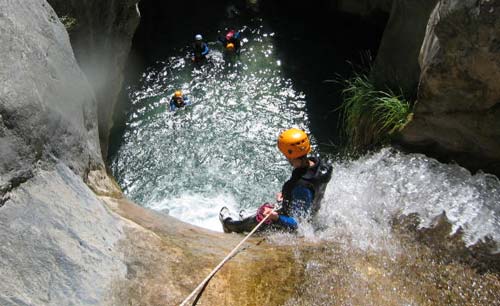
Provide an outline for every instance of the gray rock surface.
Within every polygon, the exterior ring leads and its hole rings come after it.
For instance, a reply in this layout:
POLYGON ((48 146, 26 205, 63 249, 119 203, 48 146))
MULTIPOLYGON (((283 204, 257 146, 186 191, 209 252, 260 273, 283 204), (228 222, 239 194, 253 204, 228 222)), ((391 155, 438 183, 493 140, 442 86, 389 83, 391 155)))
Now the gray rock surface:
POLYGON ((454 160, 473 170, 480 169, 500 175, 500 19, 500 0, 441 0, 430 18, 420 56, 421 75, 417 102, 414 113, 414 119, 403 131, 402 141, 413 150, 422 151, 445 160, 454 160))
POLYGON ((339 0, 334 2, 337 9, 343 12, 354 14, 361 16, 369 16, 378 12, 385 12, 389 16, 371 72, 373 78, 377 87, 382 88, 390 88, 396 91, 400 89, 405 93, 410 96, 415 94, 419 80, 420 74, 420 69, 418 61, 418 57, 425 34, 426 28, 430 15, 438 0, 356 0, 352 1, 344 0, 339 0))
POLYGON ((405 93, 411 96, 415 94, 419 80, 420 74, 420 67, 418 61, 420 50, 425 34, 427 23, 431 13, 438 0, 393 0, 390 16, 384 32, 372 70, 372 75, 376 84, 380 88, 389 87, 396 91, 400 89, 405 93))
POLYGON ((122 222, 116 217, 109 213, 103 204, 78 176, 63 164, 58 164, 53 171, 36 170, 33 178, 12 192, 9 200, 0 210, 0 305, 103 305, 109 303, 111 286, 114 280, 125 278, 126 267, 115 245, 123 236, 122 222))
POLYGON ((69 166, 74 172, 83 177, 90 168, 103 167, 97 136, 96 103, 90 86, 77 64, 74 58, 66 31, 49 5, 44 1, 26 0, 28 1, 0 1, 0 81, 2 85, 0 91, 0 150, 2 157, 0 161, 0 203, 5 202, 7 191, 33 177, 33 170, 36 164, 51 165, 58 159, 69 166))
POLYGON ((106 159, 109 140, 109 134, 113 124, 113 114, 120 110, 115 109, 122 86, 124 69, 132 43, 132 39, 140 19, 136 5, 140 0, 126 0, 110 1, 94 0, 90 1, 72 0, 49 0, 57 14, 68 24, 74 23, 69 29, 71 43, 77 60, 88 79, 94 90, 98 104, 98 113, 99 135, 103 159, 106 159))

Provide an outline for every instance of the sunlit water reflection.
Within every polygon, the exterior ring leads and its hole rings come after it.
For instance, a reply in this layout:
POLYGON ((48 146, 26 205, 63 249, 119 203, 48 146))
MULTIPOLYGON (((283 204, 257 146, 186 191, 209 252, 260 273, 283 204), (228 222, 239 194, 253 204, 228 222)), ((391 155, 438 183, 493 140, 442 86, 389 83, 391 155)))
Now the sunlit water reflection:
POLYGON ((186 49, 179 50, 179 54, 149 69, 143 74, 139 88, 129 88, 129 94, 133 105, 123 137, 123 143, 112 161, 112 169, 125 193, 136 202, 153 209, 167 211, 173 216, 187 222, 220 231, 221 227, 217 217, 220 207, 225 205, 236 211, 242 208, 254 208, 266 201, 272 201, 290 171, 289 166, 276 149, 276 138, 280 131, 291 126, 299 127, 307 130, 308 122, 305 106, 305 96, 294 89, 291 80, 282 75, 280 59, 275 56, 273 46, 273 33, 260 25, 253 28, 243 28, 244 39, 240 58, 225 56, 217 43, 210 43, 211 51, 207 64, 195 65, 190 62, 186 49), (178 88, 191 98, 193 105, 174 112, 168 111, 167 105, 170 97, 178 88))

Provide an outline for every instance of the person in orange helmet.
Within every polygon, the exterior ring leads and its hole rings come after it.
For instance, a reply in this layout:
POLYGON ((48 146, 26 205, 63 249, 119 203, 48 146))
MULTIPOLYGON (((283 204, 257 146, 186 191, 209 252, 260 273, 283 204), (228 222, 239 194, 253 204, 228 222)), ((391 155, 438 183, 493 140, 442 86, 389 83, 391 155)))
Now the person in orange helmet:
POLYGON ((183 94, 181 90, 177 90, 171 98, 169 106, 170 106, 170 111, 174 111, 185 106, 190 104, 189 98, 185 95, 183 94))
POLYGON ((324 192, 332 174, 332 166, 317 157, 309 157, 308 155, 311 151, 311 145, 308 136, 303 130, 292 128, 282 132, 278 138, 278 147, 294 169, 289 180, 284 183, 282 190, 277 197, 277 201, 281 203, 281 208, 273 212, 274 205, 266 203, 260 207, 255 214, 239 220, 233 219, 229 211, 226 207, 222 208, 219 214, 219 218, 223 226, 224 232, 250 232, 265 216, 270 215, 266 221, 267 225, 263 228, 279 228, 293 231, 298 229, 298 219, 307 219, 314 215, 319 209, 324 192))
POLYGON ((220 36, 218 39, 223 45, 226 51, 232 53, 239 55, 241 46, 241 32, 233 29, 230 29, 224 36, 220 36))

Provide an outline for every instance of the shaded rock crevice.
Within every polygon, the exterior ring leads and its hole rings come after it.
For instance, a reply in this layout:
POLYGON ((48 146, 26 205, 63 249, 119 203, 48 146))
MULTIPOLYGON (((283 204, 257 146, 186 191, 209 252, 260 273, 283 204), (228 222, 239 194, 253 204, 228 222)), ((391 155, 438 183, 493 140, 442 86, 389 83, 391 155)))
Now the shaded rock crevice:
MULTIPOLYGON (((60 18, 67 19, 74 21, 72 25, 68 27, 72 46, 77 60, 80 66, 94 90, 98 105, 97 114, 99 129, 99 137, 102 156, 106 161, 111 127, 113 127, 113 114, 117 112, 116 106, 122 86, 124 70, 132 42, 132 38, 139 23, 140 16, 137 10, 138 0, 101 1, 55 0, 48 0, 60 18)), ((94 121, 88 119, 89 123, 94 121)), ((90 118, 95 117, 90 114, 90 118)))
POLYGON ((438 0, 393 0, 392 6, 389 20, 385 29, 380 46, 371 73, 377 87, 380 88, 390 88, 396 92, 402 92, 408 97, 415 97, 420 75, 420 69, 418 58, 421 46, 425 36, 427 23, 431 13, 438 0))
POLYGON ((30 179, 34 177, 34 175, 31 169, 26 169, 28 170, 22 170, 18 171, 15 173, 13 173, 11 177, 7 183, 0 185, 0 209, 10 198, 9 192, 13 191, 14 189, 19 187, 21 184, 25 183, 30 179))

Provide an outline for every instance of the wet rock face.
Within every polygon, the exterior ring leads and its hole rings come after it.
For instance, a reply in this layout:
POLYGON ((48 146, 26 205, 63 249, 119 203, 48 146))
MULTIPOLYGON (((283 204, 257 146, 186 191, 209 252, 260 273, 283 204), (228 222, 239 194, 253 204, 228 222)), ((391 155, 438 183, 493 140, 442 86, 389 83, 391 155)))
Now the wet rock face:
POLYGON ((99 135, 103 158, 106 159, 110 132, 113 125, 113 115, 116 111, 116 107, 123 80, 123 72, 132 42, 132 38, 139 23, 139 12, 136 5, 140 0, 99 1, 61 0, 48 0, 50 4, 68 28, 73 49, 77 60, 94 90, 98 104, 98 113, 99 135))
POLYGON ((446 160, 452 159, 474 170, 480 169, 500 175, 500 169, 500 113, 500 35, 500 1, 474 1, 452 0, 440 2, 433 12, 429 23, 420 56, 420 65, 422 70, 414 119, 403 132, 403 141, 410 147, 436 156, 446 160))
POLYGON ((433 8, 434 8, 438 0, 398 0, 393 2, 389 20, 386 26, 384 33, 372 71, 372 76, 379 88, 389 87, 397 92, 400 88, 407 96, 414 96, 416 91, 420 75, 420 69, 418 61, 418 57, 425 34, 426 26, 433 8))
POLYGON ((5 203, 7 192, 32 177, 34 168, 39 165, 50 165, 59 160, 66 164, 77 174, 83 177, 90 167, 102 166, 97 137, 96 103, 91 89, 85 77, 79 68, 74 58, 66 31, 51 8, 45 1, 31 1, 18 2, 3 1, 0 5, 0 80, 2 87, 0 94, 0 196, 5 203))
POLYGON ((11 192, 10 198, 0 210, 0 299, 0 305, 109 305, 111 285, 115 280, 125 278, 126 266, 114 245, 123 237, 122 225, 117 216, 113 216, 85 185, 82 180, 63 164, 58 164, 53 171, 38 170, 34 177, 11 192))
POLYGON ((111 281, 125 276, 126 269, 113 245, 122 237, 121 224, 102 204, 83 181, 89 171, 103 167, 98 141, 96 104, 92 89, 76 62, 65 29, 47 2, 38 0, 0 2, 0 122, 0 305, 105 305, 111 281))

